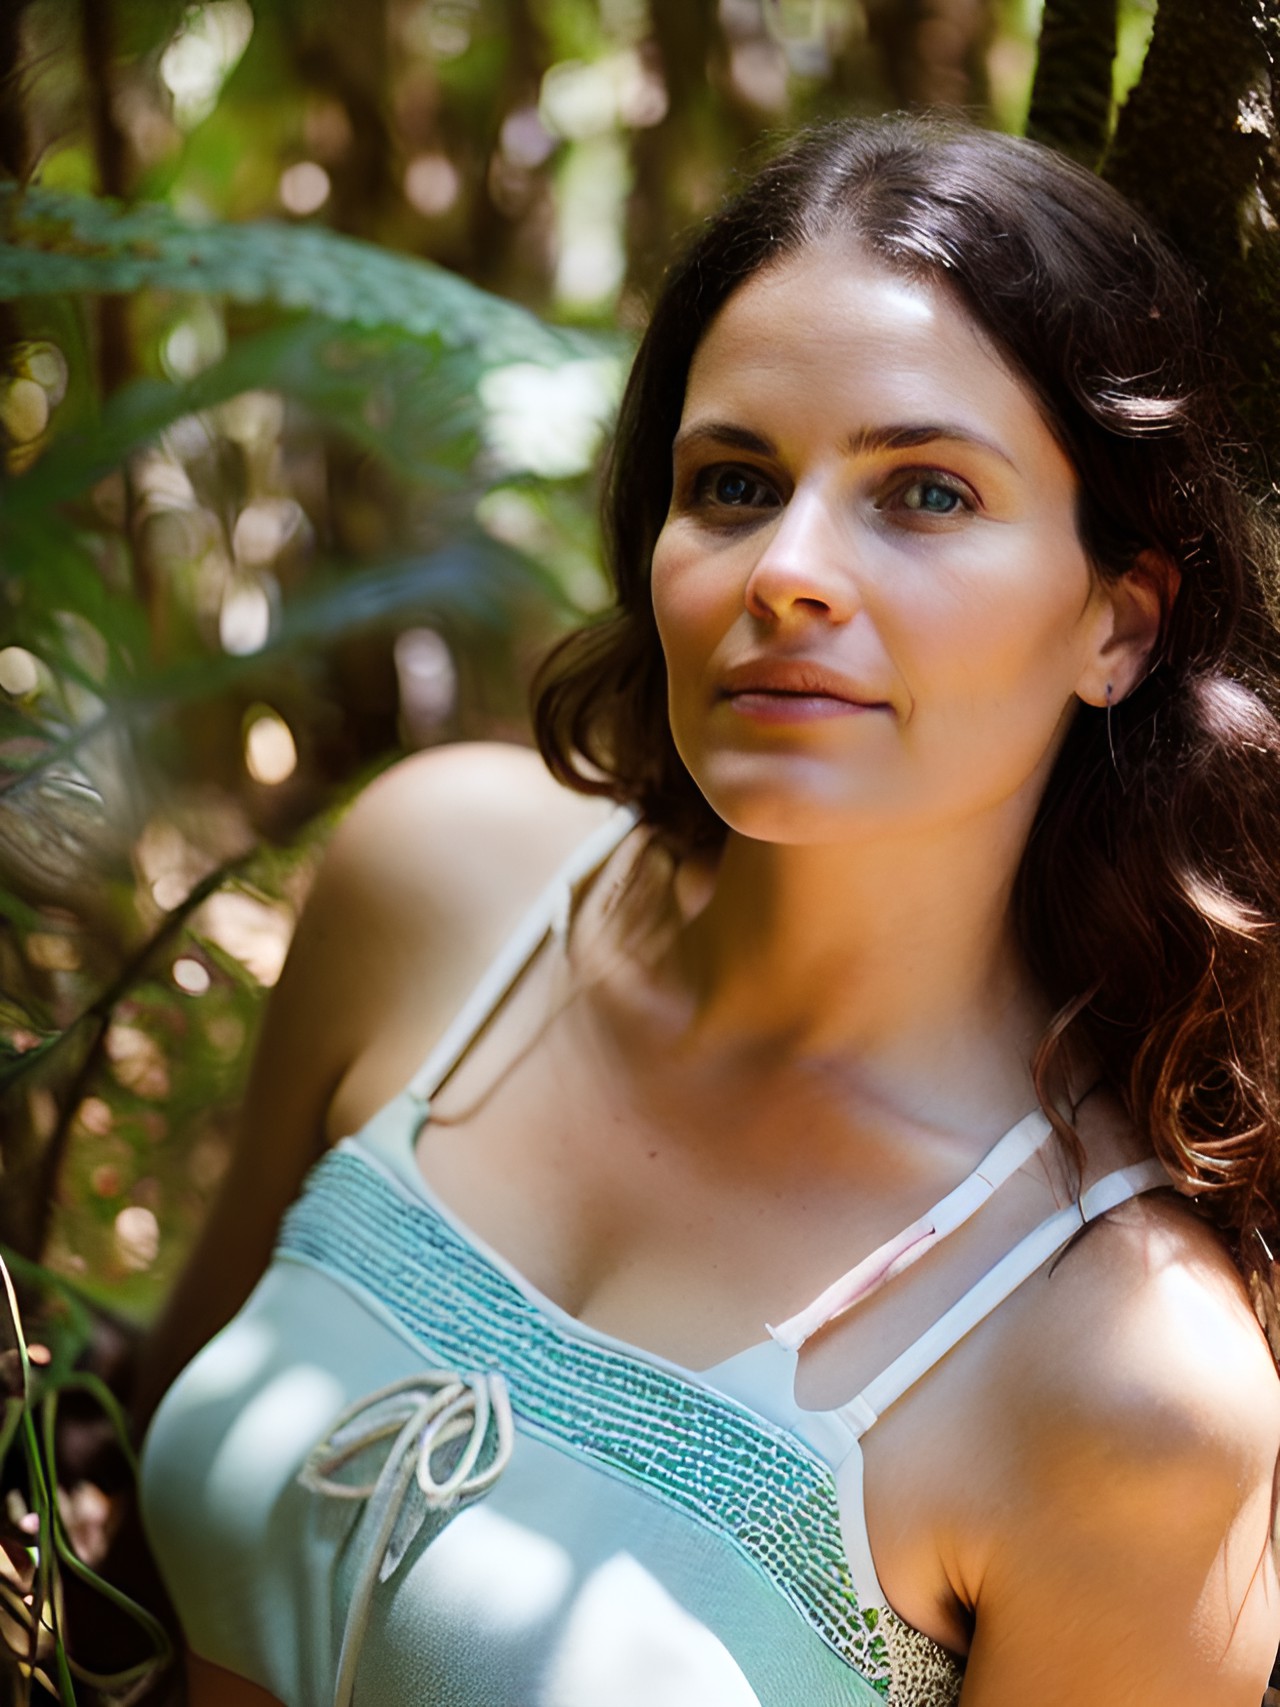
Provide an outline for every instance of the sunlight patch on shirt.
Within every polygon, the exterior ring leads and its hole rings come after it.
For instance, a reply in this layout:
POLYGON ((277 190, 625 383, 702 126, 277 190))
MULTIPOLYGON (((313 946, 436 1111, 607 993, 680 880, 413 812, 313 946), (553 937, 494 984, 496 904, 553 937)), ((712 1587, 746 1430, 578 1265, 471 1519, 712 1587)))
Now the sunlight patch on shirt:
POLYGON ((434 1545, 439 1553, 439 1568, 431 1592, 443 1609, 465 1623, 471 1622, 508 1635, 551 1616, 562 1601, 572 1581, 572 1562, 564 1546, 479 1504, 459 1515, 434 1545))
POLYGON ((306 1364, 284 1370, 260 1389, 232 1421, 210 1466, 207 1484, 207 1507, 218 1512, 220 1526, 228 1531, 237 1527, 246 1546, 260 1539, 279 1489, 291 1480, 312 1445, 343 1405, 344 1390, 333 1374, 306 1364))
POLYGON ((662 1585, 631 1556, 620 1552, 592 1573, 577 1596, 549 1674, 546 1699, 557 1707, 597 1707, 606 1700, 613 1707, 759 1707, 759 1700, 729 1652, 714 1634, 684 1610, 662 1585))

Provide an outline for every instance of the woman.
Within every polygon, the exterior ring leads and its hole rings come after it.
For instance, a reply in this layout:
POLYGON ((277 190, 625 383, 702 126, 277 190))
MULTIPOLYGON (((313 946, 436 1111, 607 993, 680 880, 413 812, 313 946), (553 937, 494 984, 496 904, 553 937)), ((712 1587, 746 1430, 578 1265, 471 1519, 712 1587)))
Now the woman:
POLYGON ((171 1390, 147 1442, 144 1510, 192 1645, 193 1702, 553 1707, 964 1703, 964 1707, 1257 1707, 1280 1631, 1271 1531, 1280 1385, 1243 1278, 1269 1283, 1280 1135, 1275 1047, 1280 731, 1258 694, 1275 683, 1256 541, 1228 473, 1190 286, 1135 214, 1092 178, 1022 141, 903 120, 837 126, 801 141, 708 225, 659 301, 623 406, 606 513, 619 602, 609 621, 569 640, 544 671, 536 715, 544 758, 493 748, 433 752, 400 766, 365 795, 334 839, 265 1025, 231 1182, 156 1357, 173 1361, 239 1305, 322 1144, 356 1133, 313 1168, 254 1297, 171 1390))

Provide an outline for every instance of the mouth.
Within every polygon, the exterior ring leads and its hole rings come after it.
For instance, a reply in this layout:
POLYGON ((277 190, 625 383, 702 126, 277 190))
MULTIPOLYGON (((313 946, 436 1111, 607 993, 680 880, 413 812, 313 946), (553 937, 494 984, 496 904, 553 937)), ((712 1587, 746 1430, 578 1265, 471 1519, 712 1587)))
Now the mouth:
POLYGON ((741 713, 771 720, 788 720, 795 717, 827 717, 889 709, 888 703, 849 677, 810 660, 762 659, 739 665, 727 671, 717 696, 741 713))

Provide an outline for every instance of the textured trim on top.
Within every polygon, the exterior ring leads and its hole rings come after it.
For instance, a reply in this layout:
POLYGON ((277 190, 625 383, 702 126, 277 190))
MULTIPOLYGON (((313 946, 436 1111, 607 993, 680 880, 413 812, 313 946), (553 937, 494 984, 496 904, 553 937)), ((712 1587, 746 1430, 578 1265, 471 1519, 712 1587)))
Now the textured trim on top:
POLYGON ((544 1312, 423 1198, 410 1197, 355 1145, 345 1145, 320 1160, 282 1224, 276 1254, 311 1264, 372 1298, 436 1361, 471 1369, 492 1368, 506 1376, 518 1427, 644 1490, 720 1536, 765 1576, 822 1640, 892 1707, 950 1707, 958 1697, 961 1673, 952 1656, 886 1608, 859 1605, 842 1544, 834 1483, 829 1467, 792 1435, 733 1400, 636 1354, 575 1335, 544 1312))

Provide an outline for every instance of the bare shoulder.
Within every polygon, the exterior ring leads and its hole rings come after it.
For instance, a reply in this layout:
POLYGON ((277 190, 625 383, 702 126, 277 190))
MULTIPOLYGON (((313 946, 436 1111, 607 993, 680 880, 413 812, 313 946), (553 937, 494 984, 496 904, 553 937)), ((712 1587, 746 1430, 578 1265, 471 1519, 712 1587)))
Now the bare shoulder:
POLYGON ((280 1216, 326 1143, 357 1128, 407 1082, 519 915, 573 847, 608 813, 608 803, 572 795, 551 778, 535 753, 512 747, 480 744, 434 750, 398 764, 363 792, 330 840, 297 928, 282 975, 265 1006, 229 1171, 196 1251, 151 1342, 139 1383, 138 1412, 144 1416, 177 1369, 237 1309, 268 1258, 280 1216))
POLYGON ((408 825, 434 840, 443 825, 487 834, 497 828, 528 827, 530 820, 545 821, 555 841, 554 823, 569 833, 602 819, 611 809, 609 802, 569 791, 551 776, 538 753, 531 748, 500 742, 472 742, 447 745, 412 754, 389 768, 358 796, 338 833, 342 836, 408 825))
POLYGON ((328 886, 368 895, 371 903, 394 913, 408 900, 425 902, 432 914, 468 925, 473 907, 490 914, 508 893, 515 899, 543 883, 575 843, 608 815, 610 803, 570 792, 551 777, 537 754, 529 749, 496 743, 468 743, 433 749, 402 760, 361 793, 333 837, 322 874, 328 886))
POLYGON ((973 1571, 977 1621, 969 1704, 1096 1699, 1134 1707, 1256 1707, 1280 1639, 1280 1594, 1272 1545, 1274 1494, 1280 1446, 1280 1378, 1240 1280, 1217 1235, 1182 1204, 1164 1194, 1127 1205, 1087 1231, 1016 1300, 997 1398, 1005 1430, 1004 1495, 973 1571))
MULTIPOLYGON (((357 799, 331 838, 298 929, 277 1002, 295 1042, 307 1038, 303 1071, 326 1079, 324 1125, 330 1139, 356 1128, 407 1079, 523 912, 576 845, 610 814, 610 802, 571 793, 551 778, 536 753, 516 747, 478 743, 431 750, 396 764, 357 799)), ((298 1052, 285 1043, 286 1060, 298 1052)))
POLYGON ((1024 1328, 1054 1352, 1036 1361, 1034 1380, 1019 1386, 1029 1417, 1069 1409, 1075 1446, 1085 1451, 1096 1433, 1113 1452, 1127 1446, 1153 1471, 1187 1453, 1203 1457, 1205 1467, 1260 1455, 1273 1469, 1280 1444, 1280 1378, 1238 1273, 1218 1233, 1169 1192, 1127 1203, 1085 1231, 1043 1275, 1031 1294, 1024 1328))

